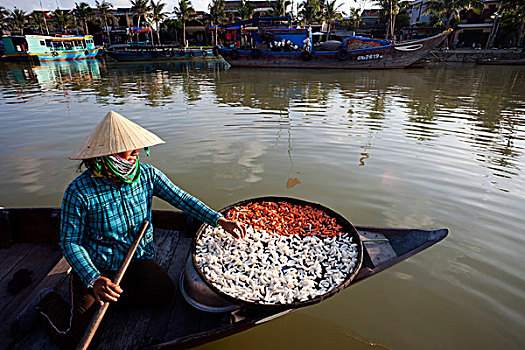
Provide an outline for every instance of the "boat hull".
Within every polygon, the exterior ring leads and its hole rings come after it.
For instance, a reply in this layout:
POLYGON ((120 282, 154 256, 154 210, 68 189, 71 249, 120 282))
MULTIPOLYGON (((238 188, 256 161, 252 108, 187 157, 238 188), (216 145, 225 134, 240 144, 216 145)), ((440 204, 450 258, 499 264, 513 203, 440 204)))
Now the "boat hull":
POLYGON ((452 30, 448 30, 440 34, 429 38, 397 44, 355 50, 337 51, 314 51, 310 53, 305 51, 280 52, 253 50, 221 49, 220 53, 228 63, 234 67, 292 68, 307 68, 318 69, 322 68, 341 69, 371 69, 404 68, 413 64, 428 54, 431 50, 442 42, 452 30))
POLYGON ((177 61, 200 60, 206 60, 221 59, 220 55, 216 57, 211 49, 204 50, 169 50, 161 51, 139 50, 107 51, 108 55, 118 61, 123 62, 152 61, 177 61))
POLYGON ((7 61, 23 62, 33 60, 37 60, 40 62, 49 62, 68 61, 72 61, 90 59, 94 59, 97 55, 100 48, 96 48, 94 49, 84 50, 80 51, 66 52, 56 52, 52 53, 32 54, 27 53, 13 54, 7 54, 1 57, 7 61))
MULTIPOLYGON (((39 349, 55 349, 43 329, 34 330, 22 340, 9 338, 9 325, 13 319, 42 288, 54 288, 57 292, 67 295, 70 270, 69 266, 58 249, 60 208, 12 208, 0 210, 0 258, 3 270, 0 285, 7 290, 7 282, 19 268, 26 268, 33 271, 33 282, 17 295, 5 295, 0 301, 0 343, 11 349, 32 349, 36 343, 39 349)), ((237 333, 267 322, 295 310, 294 307, 280 311, 243 307, 223 312, 204 312, 193 303, 188 304, 180 292, 176 292, 170 306, 159 309, 134 308, 110 313, 99 331, 101 342, 97 349, 126 349, 130 348, 167 349, 188 348, 237 333)), ((366 279, 430 247, 446 237, 448 233, 447 229, 432 230, 381 228, 355 226, 363 245, 363 263, 350 286, 366 279)), ((153 210, 152 222, 155 229, 154 240, 157 262, 173 280, 186 281, 180 276, 184 272, 188 255, 192 263, 190 251, 196 233, 201 223, 179 211, 161 211, 153 210)), ((199 299, 209 305, 210 299, 199 299)))
POLYGON ((94 59, 97 55, 101 47, 97 48, 84 50, 83 51, 63 52, 59 52, 44 54, 40 54, 36 55, 39 61, 42 62, 68 61, 90 59, 94 59))

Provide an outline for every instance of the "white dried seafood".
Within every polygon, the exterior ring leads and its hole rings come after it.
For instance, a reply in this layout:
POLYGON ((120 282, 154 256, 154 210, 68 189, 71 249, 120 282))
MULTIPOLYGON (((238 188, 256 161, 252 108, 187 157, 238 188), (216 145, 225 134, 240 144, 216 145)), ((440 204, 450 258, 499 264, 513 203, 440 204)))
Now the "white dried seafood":
POLYGON ((352 237, 348 234, 330 238, 311 236, 304 237, 279 235, 264 231, 255 231, 250 226, 245 239, 236 239, 220 228, 207 227, 205 231, 199 236, 196 247, 196 263, 209 282, 222 292, 232 297, 261 304, 287 304, 309 300, 326 293, 340 285, 353 270, 357 263, 357 244, 352 242, 352 237))

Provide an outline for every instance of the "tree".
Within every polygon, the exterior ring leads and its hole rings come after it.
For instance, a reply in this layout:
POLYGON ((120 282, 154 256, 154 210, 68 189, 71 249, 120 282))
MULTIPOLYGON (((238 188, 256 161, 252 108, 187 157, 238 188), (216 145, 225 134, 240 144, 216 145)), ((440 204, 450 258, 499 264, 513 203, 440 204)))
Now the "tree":
POLYGON ((152 0, 151 1, 151 7, 152 11, 150 16, 152 21, 155 22, 156 26, 157 37, 159 45, 161 44, 160 37, 160 25, 159 23, 165 20, 167 16, 167 12, 164 12, 164 8, 166 4, 160 2, 162 1, 160 0, 156 3, 152 0))
POLYGON ((323 12, 323 4, 317 0, 305 0, 303 3, 299 4, 299 11, 298 15, 304 22, 304 24, 308 24, 312 23, 317 22, 322 18, 323 12))
POLYGON ((525 2, 522 0, 502 0, 500 9, 497 11, 501 13, 501 20, 503 28, 510 32, 515 33, 515 42, 517 47, 521 47, 523 43, 525 27, 525 2))
POLYGON ((130 0, 130 1, 132 5, 132 9, 138 17, 137 26, 137 27, 141 27, 141 20, 144 15, 145 19, 145 15, 150 11, 150 7, 148 5, 148 0, 130 0))
POLYGON ((82 27, 86 36, 87 35, 89 34, 88 25, 88 21, 89 21, 93 18, 94 14, 93 10, 90 7, 87 3, 83 2, 79 4, 75 2, 75 14, 79 19, 82 27))
POLYGON ((471 9, 478 13, 480 12, 483 7, 483 0, 429 0, 426 4, 427 9, 426 13, 435 15, 444 20, 444 25, 450 28, 452 19, 459 19, 461 11, 471 9))
MULTIPOLYGON (((408 5, 408 1, 404 0, 376 0, 376 4, 380 5, 380 14, 386 24, 387 24, 386 39, 395 40, 395 31, 396 17, 400 12, 400 10, 408 5)), ((441 1, 443 0, 436 0, 441 1)))
POLYGON ((106 37, 107 35, 109 45, 111 45, 111 39, 108 28, 108 20, 109 18, 113 18, 113 16, 110 11, 113 6, 112 4, 103 0, 100 2, 97 0, 95 1, 99 15, 102 19, 104 30, 106 33, 106 37))
POLYGON ((42 14, 34 12, 32 14, 28 16, 29 21, 33 23, 35 25, 39 27, 40 33, 40 34, 44 34, 44 19, 43 14, 42 14))
POLYGON ((68 11, 64 11, 58 9, 54 11, 54 15, 58 25, 64 32, 68 27, 72 27, 76 24, 75 23, 74 19, 68 11))
MULTIPOLYGON (((141 21, 142 17, 146 18, 146 14, 150 11, 150 7, 148 5, 148 0, 130 0, 130 1, 132 5, 132 9, 138 17, 137 23, 137 27, 141 27, 141 21)), ((139 41, 139 33, 137 33, 137 41, 139 41)), ((152 44, 153 42, 153 37, 152 39, 152 44)))
POLYGON ((267 1, 267 4, 269 8, 271 8, 272 15, 275 16, 286 16, 286 9, 291 5, 291 1, 289 0, 277 0, 273 1, 267 1))
POLYGON ((12 12, 11 10, 10 18, 14 25, 14 26, 19 28, 21 36, 22 35, 24 35, 23 32, 24 27, 27 22, 26 12, 22 10, 15 8, 12 12))
POLYGON ((192 6, 190 1, 188 0, 180 0, 178 6, 179 7, 175 7, 174 12, 179 19, 182 23, 183 29, 183 46, 186 47, 186 36, 185 25, 186 21, 190 19, 195 13, 195 11, 192 6))
POLYGON ((164 26, 167 28, 168 34, 168 35, 173 36, 174 34, 175 42, 178 42, 178 33, 183 31, 182 30, 182 23, 180 20, 176 19, 168 19, 164 22, 164 26))
POLYGON ((362 9, 354 8, 350 8, 350 9, 347 22, 348 26, 355 32, 359 27, 362 17, 363 11, 362 9))
POLYGON ((6 19, 8 19, 10 15, 9 11, 7 10, 2 6, 0 6, 0 28, 2 28, 4 27, 6 23, 6 19))
POLYGON ((336 11, 342 6, 342 4, 336 5, 337 0, 333 0, 331 3, 329 0, 325 0, 327 1, 323 3, 322 8, 322 12, 323 20, 327 22, 328 26, 328 30, 327 39, 329 39, 330 31, 330 21, 332 21, 336 19, 341 18, 341 14, 336 11))
POLYGON ((306 0, 299 5, 299 10, 298 14, 300 18, 304 21, 304 24, 308 24, 319 21, 322 15, 322 8, 321 3, 317 0, 306 0))
POLYGON ((254 11, 254 6, 249 2, 245 0, 242 0, 241 5, 242 6, 236 7, 237 12, 237 16, 238 16, 240 20, 247 20, 252 18, 254 11))
POLYGON ((212 0, 212 1, 209 5, 210 17, 212 24, 215 27, 214 44, 217 45, 217 34, 218 28, 217 30, 218 25, 222 23, 226 18, 226 14, 224 6, 224 0, 212 0))

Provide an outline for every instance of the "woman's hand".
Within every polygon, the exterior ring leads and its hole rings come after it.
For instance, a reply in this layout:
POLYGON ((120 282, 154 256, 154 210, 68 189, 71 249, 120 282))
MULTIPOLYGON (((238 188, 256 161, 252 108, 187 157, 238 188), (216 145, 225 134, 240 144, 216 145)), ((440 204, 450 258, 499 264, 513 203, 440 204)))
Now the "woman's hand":
POLYGON ((108 278, 101 276, 94 281, 93 287, 93 291, 97 302, 103 307, 104 301, 111 301, 116 302, 120 296, 123 291, 119 286, 115 284, 108 278))
POLYGON ((246 234, 246 230, 245 226, 240 224, 238 221, 228 220, 223 217, 219 218, 218 223, 222 228, 225 231, 229 233, 236 238, 245 238, 246 234))

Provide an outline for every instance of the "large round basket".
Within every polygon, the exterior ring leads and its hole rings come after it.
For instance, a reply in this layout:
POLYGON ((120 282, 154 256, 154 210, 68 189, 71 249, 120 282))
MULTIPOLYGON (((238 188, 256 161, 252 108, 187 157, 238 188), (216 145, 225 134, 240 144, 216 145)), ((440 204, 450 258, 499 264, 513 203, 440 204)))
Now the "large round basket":
POLYGON ((353 225, 341 215, 330 209, 319 204, 297 199, 286 197, 262 197, 244 200, 228 206, 220 210, 220 213, 224 214, 234 207, 241 206, 251 203, 274 202, 286 202, 293 205, 305 206, 307 205, 317 209, 321 210, 331 217, 336 219, 337 224, 342 227, 342 231, 352 236, 352 242, 357 244, 357 262, 352 272, 348 274, 342 283, 326 293, 305 301, 288 303, 264 304, 235 298, 223 292, 212 284, 201 270, 196 262, 196 248, 197 242, 207 227, 207 223, 200 226, 192 246, 192 256, 195 269, 207 286, 216 293, 225 299, 233 303, 245 306, 249 308, 263 309, 265 310, 297 308, 306 306, 318 303, 334 295, 345 288, 348 287, 357 274, 362 264, 363 256, 363 247, 359 235, 353 225))

